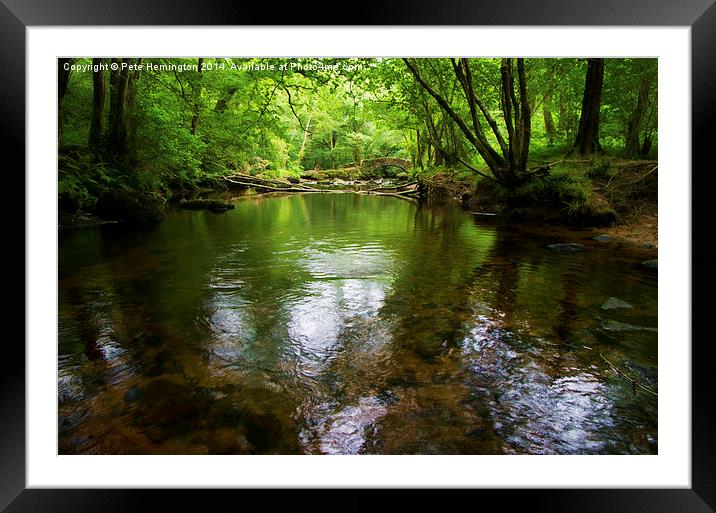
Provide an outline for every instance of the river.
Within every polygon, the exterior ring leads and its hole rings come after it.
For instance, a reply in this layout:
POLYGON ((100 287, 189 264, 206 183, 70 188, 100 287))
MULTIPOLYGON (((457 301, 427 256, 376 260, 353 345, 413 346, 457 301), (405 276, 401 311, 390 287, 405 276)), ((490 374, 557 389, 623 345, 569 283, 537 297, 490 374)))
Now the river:
POLYGON ((253 195, 232 200, 236 209, 221 213, 173 210, 156 226, 142 228, 109 225, 59 232, 59 272, 58 433, 60 454, 657 454, 657 275, 639 264, 646 256, 616 243, 592 241, 586 232, 532 230, 473 215, 453 206, 428 206, 398 198, 349 194, 253 195), (555 242, 583 242, 587 251, 561 254, 546 247, 555 242))

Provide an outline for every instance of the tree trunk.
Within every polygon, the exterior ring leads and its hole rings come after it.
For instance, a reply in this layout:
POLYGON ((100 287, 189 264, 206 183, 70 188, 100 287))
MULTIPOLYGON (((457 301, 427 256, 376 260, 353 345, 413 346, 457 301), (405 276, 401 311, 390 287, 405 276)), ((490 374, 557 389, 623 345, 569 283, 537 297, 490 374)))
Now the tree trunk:
POLYGON ((627 128, 625 146, 625 155, 630 158, 638 157, 643 152, 640 143, 640 138, 642 123, 648 104, 648 96, 650 81, 649 77, 644 77, 641 81, 638 93, 636 105, 628 121, 627 128))
MULTIPOLYGON (((141 69, 138 65, 133 73, 129 74, 127 86, 126 115, 128 130, 128 154, 133 162, 136 160, 136 151, 137 147, 136 140, 137 124, 134 118, 135 114, 135 106, 136 94, 139 80, 141 76, 141 69)), ((139 57, 134 63, 140 65, 143 59, 139 57)))
POLYGON ((545 130, 547 137, 549 146, 553 146, 554 142, 555 131, 555 127, 553 118, 550 106, 551 100, 551 96, 548 92, 543 99, 543 115, 545 130))
POLYGON ((64 122, 63 100, 66 93, 71 72, 69 69, 65 69, 66 65, 68 67, 77 59, 58 59, 58 140, 61 145, 64 122))
POLYGON ((190 131, 192 135, 196 134, 200 112, 202 88, 203 58, 198 58, 198 74, 191 83, 193 95, 193 114, 191 122, 190 131))
POLYGON ((130 59, 112 59, 113 63, 117 63, 119 69, 113 70, 111 75, 110 110, 109 123, 106 146, 106 156, 113 161, 119 161, 126 157, 128 152, 128 129, 126 108, 128 84, 129 80, 129 71, 128 66, 122 67, 123 63, 129 63, 130 59))
POLYGON ((304 132, 302 142, 297 157, 297 162, 299 166, 303 158, 308 137, 310 133, 310 127, 312 119, 312 114, 309 115, 304 132))
POLYGON ((362 155, 360 146, 356 145, 354 145, 353 150, 353 159, 354 165, 356 168, 360 168, 362 163, 362 155))
MULTIPOLYGON (((504 164, 504 160, 487 143, 483 133, 480 130, 479 124, 475 125, 476 117, 473 115, 473 130, 467 124, 442 96, 433 89, 422 77, 417 67, 410 59, 404 58, 404 62, 419 84, 436 100, 438 104, 455 122, 466 137, 486 162, 492 173, 497 177, 500 173, 501 168, 504 164)), ((470 95, 466 94, 469 100, 474 93, 462 79, 461 82, 465 91, 471 90, 470 95)), ((458 70, 458 64, 454 63, 455 72, 459 79, 463 78, 462 72, 458 70)), ((475 112, 475 104, 471 102, 471 113, 475 112)))
POLYGON ((423 159, 424 155, 424 151, 425 151, 420 130, 416 130, 416 165, 420 167, 420 169, 424 169, 423 159))
POLYGON ((71 72, 67 69, 66 71, 65 67, 73 63, 77 59, 58 59, 58 108, 61 109, 63 100, 66 93, 69 80, 71 72))
POLYGON ((602 150, 599 143, 599 120, 604 73, 604 58, 594 58, 588 60, 581 114, 579 124, 576 140, 572 151, 576 151, 581 156, 590 156, 602 150))
POLYGON ((574 125, 575 117, 570 106, 567 94, 562 92, 559 98, 559 111, 557 127, 557 131, 563 136, 563 140, 566 144, 573 145, 574 125))
POLYGON ((530 122, 531 112, 526 86, 526 79, 524 69, 524 59, 516 59, 517 63, 519 98, 516 93, 514 75, 515 59, 502 59, 501 71, 502 87, 502 104, 504 117, 508 133, 508 149, 506 157, 507 164, 502 172, 502 181, 509 186, 513 186, 520 182, 521 176, 526 169, 531 133, 531 126, 530 122))
POLYGON ((650 132, 645 135, 639 156, 643 158, 648 158, 652 145, 652 135, 650 132))
POLYGON ((93 71, 93 108, 88 140, 88 144, 90 149, 98 155, 101 149, 104 126, 104 107, 105 99, 104 70, 102 69, 103 59, 92 59, 94 68, 93 71))

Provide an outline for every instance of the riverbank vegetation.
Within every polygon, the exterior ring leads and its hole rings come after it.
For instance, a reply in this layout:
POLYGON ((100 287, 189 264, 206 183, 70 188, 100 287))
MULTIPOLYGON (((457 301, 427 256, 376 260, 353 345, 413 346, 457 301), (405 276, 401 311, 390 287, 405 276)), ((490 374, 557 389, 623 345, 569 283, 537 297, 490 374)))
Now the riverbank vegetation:
POLYGON ((656 218, 657 166, 657 59, 523 59, 519 58, 363 59, 253 59, 197 58, 185 59, 98 58, 92 59, 58 59, 59 134, 58 191, 60 213, 141 222, 160 220, 166 201, 209 188, 251 188, 259 192, 284 189, 310 192, 327 189, 358 189, 366 193, 392 193, 409 197, 456 198, 472 211, 499 213, 517 220, 543 220, 603 226, 656 218))

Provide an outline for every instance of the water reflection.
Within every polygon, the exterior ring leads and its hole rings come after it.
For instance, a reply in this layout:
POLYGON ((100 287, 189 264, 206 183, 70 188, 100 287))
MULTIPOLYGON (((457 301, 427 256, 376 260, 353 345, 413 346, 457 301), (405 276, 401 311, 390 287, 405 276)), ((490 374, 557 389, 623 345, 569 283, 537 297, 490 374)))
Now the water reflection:
POLYGON ((554 238, 480 221, 453 207, 426 207, 390 198, 344 194, 237 199, 236 209, 219 216, 205 212, 174 211, 160 226, 140 232, 108 226, 65 234, 60 242, 59 325, 59 433, 61 453, 462 454, 536 453, 541 454, 656 453, 656 397, 636 392, 606 364, 603 355, 656 389, 657 278, 634 265, 643 256, 592 243, 584 253, 560 254, 545 248, 554 238), (610 296, 631 304, 634 308, 606 310, 600 308, 610 296))

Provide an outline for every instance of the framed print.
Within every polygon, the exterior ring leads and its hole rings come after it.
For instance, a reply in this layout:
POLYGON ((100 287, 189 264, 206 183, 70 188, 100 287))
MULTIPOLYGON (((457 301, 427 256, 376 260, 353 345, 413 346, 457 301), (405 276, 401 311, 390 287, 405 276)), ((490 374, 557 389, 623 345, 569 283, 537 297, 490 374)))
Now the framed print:
MULTIPOLYGON (((462 489, 455 495, 507 497, 525 507, 555 511, 714 511, 716 501, 709 338, 691 328, 708 317, 712 259, 705 250, 709 201, 708 153, 712 113, 716 9, 708 2, 601 5, 484 7, 466 3, 437 9, 421 4, 362 9, 346 26, 318 26, 307 12, 290 13, 291 26, 281 26, 266 6, 147 3, 132 14, 121 6, 5 1, 1 9, 5 155, 25 155, 6 188, 22 205, 26 223, 8 222, 15 249, 4 256, 11 283, 25 262, 23 301, 9 301, 8 325, 25 312, 25 351, 9 343, 3 385, 3 486, 0 504, 9 511, 141 510, 149 500, 170 501, 187 510, 202 506, 209 496, 252 496, 270 502, 278 488, 332 488, 337 500, 371 501, 377 487, 410 489, 413 501, 426 501, 424 489, 462 489), (632 219, 628 234, 617 220, 632 219)), ((299 501, 308 491, 290 491, 299 501)))

